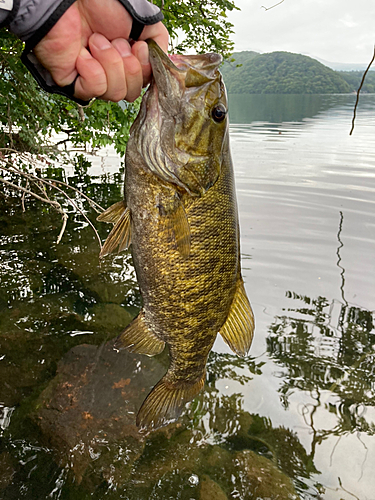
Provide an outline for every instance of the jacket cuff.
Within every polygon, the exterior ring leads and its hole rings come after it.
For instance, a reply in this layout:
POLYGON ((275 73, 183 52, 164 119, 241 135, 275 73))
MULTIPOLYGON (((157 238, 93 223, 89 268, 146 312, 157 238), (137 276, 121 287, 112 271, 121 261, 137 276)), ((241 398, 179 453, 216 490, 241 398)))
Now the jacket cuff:
POLYGON ((0 28, 1 28, 10 24, 17 15, 20 5, 20 0, 5 0, 1 3, 0 12, 0 28))
POLYGON ((120 2, 130 14, 133 19, 144 25, 151 25, 161 21, 164 17, 158 6, 151 3, 147 0, 119 0, 120 2))
MULTIPOLYGON (((13 20, 8 22, 10 31, 11 31, 19 38, 24 41, 26 41, 39 31, 39 29, 47 23, 49 24, 49 20, 53 17, 55 17, 57 12, 59 12, 59 16, 55 21, 55 23, 74 1, 67 2, 59 0, 21 0, 17 14, 13 20)), ((49 29, 53 26, 52 24, 49 29)))

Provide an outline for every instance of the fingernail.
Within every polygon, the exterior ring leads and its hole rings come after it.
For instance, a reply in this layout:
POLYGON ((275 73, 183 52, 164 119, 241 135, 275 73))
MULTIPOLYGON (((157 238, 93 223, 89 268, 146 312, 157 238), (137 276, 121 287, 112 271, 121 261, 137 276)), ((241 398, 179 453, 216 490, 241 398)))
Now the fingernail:
POLYGON ((85 59, 91 59, 92 57, 90 53, 86 48, 82 47, 80 51, 80 57, 81 57, 85 59))
POLYGON ((149 53, 148 46, 144 44, 145 45, 141 44, 143 45, 139 48, 138 54, 138 58, 141 65, 145 65, 149 64, 150 60, 149 57, 149 53))
POLYGON ((129 44, 126 40, 122 39, 117 39, 112 42, 114 46, 121 56, 122 58, 127 57, 132 54, 131 53, 131 48, 129 44))
POLYGON ((111 48, 111 45, 109 41, 102 35, 98 33, 93 34, 93 38, 92 42, 95 47, 100 50, 105 50, 111 48))

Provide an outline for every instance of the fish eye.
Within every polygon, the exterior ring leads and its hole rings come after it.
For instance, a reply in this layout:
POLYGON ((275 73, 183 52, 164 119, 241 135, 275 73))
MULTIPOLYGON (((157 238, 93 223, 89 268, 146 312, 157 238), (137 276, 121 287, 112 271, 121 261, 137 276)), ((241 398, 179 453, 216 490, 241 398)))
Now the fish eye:
POLYGON ((212 110, 211 114, 214 121, 218 123, 222 122, 225 118, 227 113, 227 110, 224 105, 220 103, 221 104, 217 104, 212 110))

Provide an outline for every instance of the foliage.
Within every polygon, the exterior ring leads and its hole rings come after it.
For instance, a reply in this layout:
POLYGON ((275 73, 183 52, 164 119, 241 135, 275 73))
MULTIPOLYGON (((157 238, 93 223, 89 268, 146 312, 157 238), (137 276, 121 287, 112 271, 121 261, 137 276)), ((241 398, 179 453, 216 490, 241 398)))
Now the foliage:
MULTIPOLYGON (((363 71, 338 71, 337 73, 348 83, 350 87, 350 91, 355 92, 357 91, 360 85, 363 75, 363 71)), ((366 76, 361 92, 368 93, 375 93, 375 71, 369 71, 366 76)))
POLYGON ((0 93, 2 97, 0 104, 0 122, 2 126, 0 136, 0 147, 14 149, 23 152, 56 154, 56 149, 52 146, 57 141, 51 141, 51 136, 64 133, 60 143, 69 141, 75 147, 85 145, 86 148, 97 148, 113 143, 118 153, 124 153, 131 123, 138 109, 138 104, 124 104, 112 103, 96 100, 82 112, 82 108, 62 96, 50 95, 42 91, 20 61, 20 55, 23 49, 23 44, 3 28, 0 32, 0 64, 2 76, 0 83, 0 93))
POLYGON ((229 56, 233 52, 234 45, 230 37, 233 33, 233 25, 227 20, 227 12, 238 9, 233 1, 227 0, 209 0, 202 2, 195 0, 181 1, 183 0, 154 0, 154 3, 163 8, 164 22, 171 36, 171 42, 174 48, 175 52, 183 53, 190 49, 198 53, 209 52, 215 52, 220 53, 225 56, 229 56))
POLYGON ((222 72, 229 93, 281 94, 310 94, 343 93, 351 92, 350 86, 338 73, 309 57, 286 52, 278 52, 256 55, 251 51, 246 58, 243 53, 233 54, 235 60, 240 59, 242 67, 233 68, 233 64, 225 63, 222 72))

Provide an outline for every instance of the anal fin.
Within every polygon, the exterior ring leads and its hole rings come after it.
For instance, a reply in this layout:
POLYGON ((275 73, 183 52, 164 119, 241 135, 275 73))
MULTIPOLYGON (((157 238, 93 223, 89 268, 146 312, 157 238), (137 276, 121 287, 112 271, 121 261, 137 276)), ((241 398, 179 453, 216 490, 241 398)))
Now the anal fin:
POLYGON ((152 390, 143 403, 137 415, 136 423, 140 430, 149 432, 172 422, 179 418, 187 403, 189 402, 203 389, 205 380, 205 374, 198 380, 194 383, 190 383, 181 381, 176 383, 172 383, 168 381, 168 373, 158 383, 152 390))
MULTIPOLYGON (((99 257, 101 258, 113 252, 118 248, 118 252, 119 252, 129 247, 131 240, 130 210, 123 205, 122 212, 120 216, 116 213, 108 215, 108 220, 103 218, 102 221, 104 220, 110 222, 110 217, 118 219, 113 228, 109 234, 101 250, 99 257)), ((101 216, 106 213, 105 211, 101 216)))
POLYGON ((225 341, 234 352, 240 356, 245 356, 249 350, 253 339, 255 324, 254 317, 250 303, 246 294, 242 277, 239 277, 236 290, 230 309, 227 319, 220 331, 220 333, 225 341))
POLYGON ((149 328, 145 322, 143 310, 139 314, 118 337, 115 344, 115 348, 127 348, 128 351, 151 356, 158 354, 163 351, 165 345, 164 341, 158 339, 154 333, 149 328))

